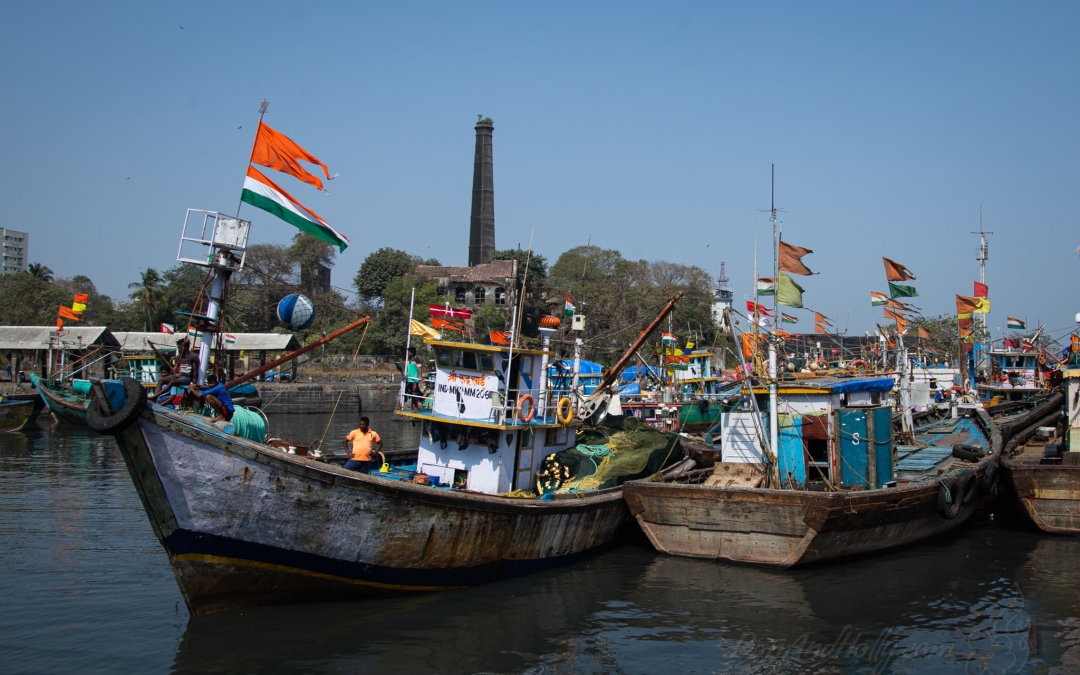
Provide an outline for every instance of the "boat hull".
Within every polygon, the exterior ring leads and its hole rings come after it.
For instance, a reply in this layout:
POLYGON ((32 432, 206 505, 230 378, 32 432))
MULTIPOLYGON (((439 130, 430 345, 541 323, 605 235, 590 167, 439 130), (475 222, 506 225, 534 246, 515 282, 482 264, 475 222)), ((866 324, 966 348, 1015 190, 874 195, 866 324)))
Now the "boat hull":
POLYGON ((60 393, 36 376, 31 375, 31 380, 47 407, 62 421, 85 426, 87 405, 86 400, 73 394, 60 393))
POLYGON ((13 432, 21 430, 33 415, 34 409, 34 401, 5 401, 0 406, 0 432, 13 432))
MULTIPOLYGON (((869 553, 906 545, 953 530, 968 521, 983 499, 974 492, 951 518, 938 510, 940 480, 913 481, 886 489, 832 492, 701 485, 649 480, 633 481, 622 486, 628 507, 656 550, 673 555, 775 566, 785 568, 869 553)), ((985 412, 979 410, 979 422, 989 440, 990 451, 984 459, 967 467, 975 470, 980 488, 991 465, 995 467, 1002 448, 1002 437, 985 412)))
POLYGON ((1012 502, 1014 509, 1021 511, 1034 526, 1047 533, 1067 535, 1080 535, 1080 466, 1022 466, 1005 459, 1002 463, 1002 475, 1005 498, 1012 502))
MULTIPOLYGON (((1006 505, 1015 513, 1021 514, 1038 529, 1051 534, 1080 535, 1080 464, 1042 464, 1042 444, 1026 445, 1039 426, 1056 426, 1064 400, 1063 394, 1055 393, 1031 410, 1001 426, 1009 441, 1001 460, 1003 497, 1006 505), (1035 450, 1035 458, 1031 454, 1031 449, 1035 450)), ((1065 452, 1063 459, 1072 461, 1072 453, 1065 452)))
POLYGON ((544 502, 437 489, 358 474, 227 435, 212 427, 155 407, 116 438, 157 536, 165 548, 188 607, 195 616, 257 604, 371 597, 462 588, 509 577, 568 562, 612 542, 629 515, 618 489, 583 497, 544 502))
MULTIPOLYGON (((716 487, 640 481, 624 484, 624 495, 630 509, 656 550, 673 555, 767 565, 785 568, 878 551, 919 541, 959 527, 976 511, 979 499, 963 505, 956 517, 949 519, 940 515, 937 506, 939 487, 936 482, 914 487, 846 493, 716 487)), ((981 479, 988 461, 977 467, 981 479)))

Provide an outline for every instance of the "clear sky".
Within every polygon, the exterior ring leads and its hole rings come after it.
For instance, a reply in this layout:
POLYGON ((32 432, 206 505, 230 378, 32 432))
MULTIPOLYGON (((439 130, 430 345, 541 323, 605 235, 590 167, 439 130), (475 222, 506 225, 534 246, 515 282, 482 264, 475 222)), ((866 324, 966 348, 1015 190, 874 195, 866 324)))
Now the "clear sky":
MULTIPOLYGON (((88 274, 102 291, 118 298, 143 268, 172 266, 185 207, 235 211, 262 98, 272 102, 266 121, 324 160, 339 178, 328 184, 329 196, 283 175, 280 184, 352 239, 334 271, 334 284, 346 287, 367 254, 386 245, 452 264, 466 264, 475 116, 493 117, 497 247, 525 246, 535 230, 534 248, 550 258, 587 240, 627 256, 699 265, 715 276, 725 259, 737 300, 751 290, 755 224, 763 252, 768 246, 769 166, 776 163, 776 195, 786 240, 815 250, 805 261, 821 275, 801 279, 807 304, 859 333, 882 319, 869 300, 870 290, 887 290, 880 256, 899 260, 915 272, 924 314, 954 311, 953 295, 972 293, 980 205, 991 237, 988 275, 995 327, 1009 314, 1060 329, 1072 326, 1080 271, 1077 195, 1080 147, 1080 3, 935 2, 557 3, 7 2, 0 28, 0 182, 5 205, 0 225, 31 232, 31 257, 64 276, 88 274)), ((255 242, 288 242, 292 228, 247 205, 255 242)), ((797 310, 800 330, 812 330, 812 316, 797 310)))

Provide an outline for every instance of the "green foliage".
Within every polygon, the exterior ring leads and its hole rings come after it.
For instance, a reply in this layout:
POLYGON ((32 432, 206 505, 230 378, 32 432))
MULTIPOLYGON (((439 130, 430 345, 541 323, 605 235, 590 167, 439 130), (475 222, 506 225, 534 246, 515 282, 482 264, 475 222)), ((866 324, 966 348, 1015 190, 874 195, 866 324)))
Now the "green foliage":
POLYGON ((30 263, 27 268, 27 273, 34 277, 46 282, 50 282, 53 280, 54 274, 50 268, 40 263, 34 262, 36 263, 30 263))
POLYGON ((492 304, 485 303, 480 309, 473 314, 474 330, 478 340, 482 341, 488 335, 488 331, 497 330, 507 330, 509 327, 509 321, 504 312, 492 304))
MULTIPOLYGON (((946 313, 931 317, 918 317, 912 321, 905 336, 907 349, 921 349, 927 351, 927 355, 931 361, 935 360, 953 366, 959 363, 959 334, 958 317, 953 313, 946 313), (924 328, 929 334, 929 338, 918 338, 918 327, 924 328)), ((973 336, 976 342, 989 342, 989 334, 983 327, 980 319, 975 319, 973 336)))
POLYGON ((430 316, 429 305, 438 303, 437 287, 418 279, 397 278, 392 280, 385 286, 382 305, 374 315, 364 343, 363 352, 367 354, 390 354, 397 355, 403 353, 409 326, 408 321, 411 291, 415 285, 416 291, 413 318, 427 324, 430 316))
POLYGON ((649 342, 654 352, 660 349, 660 332, 670 329, 684 339, 693 336, 700 345, 711 345, 715 338, 715 328, 711 316, 711 279, 708 273, 698 267, 662 261, 626 261, 618 250, 593 247, 577 247, 562 254, 552 267, 549 278, 553 309, 561 310, 562 298, 569 293, 579 313, 586 315, 586 329, 583 337, 590 346, 603 350, 595 359, 610 364, 627 348, 636 336, 659 312, 665 302, 677 292, 683 290, 683 296, 665 324, 651 336, 649 342))
POLYGON ((66 289, 32 274, 1 274, 0 279, 0 325, 23 326, 44 326, 55 325, 59 305, 70 305, 72 298, 66 289))
POLYGON ((167 300, 167 295, 163 278, 154 268, 147 268, 141 275, 140 281, 129 283, 128 289, 134 289, 130 296, 145 313, 147 321, 143 330, 152 330, 157 327, 157 319, 167 300))
POLYGON ((417 259, 405 252, 395 249, 384 247, 368 255, 354 278, 354 285, 360 298, 377 303, 384 300, 387 286, 393 281, 400 279, 417 265, 417 259))
POLYGON ((536 327, 540 317, 550 312, 547 302, 548 267, 546 258, 542 254, 514 249, 495 251, 491 260, 517 260, 517 270, 514 296, 520 301, 524 287, 524 301, 522 321, 522 334, 532 336, 536 335, 536 327))

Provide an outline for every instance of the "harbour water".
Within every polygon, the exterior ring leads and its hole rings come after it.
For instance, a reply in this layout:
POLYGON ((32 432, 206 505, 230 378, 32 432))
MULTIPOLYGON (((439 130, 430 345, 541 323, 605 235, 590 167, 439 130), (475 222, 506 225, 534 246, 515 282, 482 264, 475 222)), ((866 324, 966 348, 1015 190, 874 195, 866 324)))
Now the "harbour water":
MULTIPOLYGON (((1003 524, 988 513, 954 535, 903 550, 789 572, 660 556, 643 543, 628 543, 569 567, 464 591, 369 602, 268 607, 192 619, 186 611, 164 554, 154 537, 114 442, 83 428, 43 423, 16 434, 0 434, 0 673, 20 673, 508 673, 1080 673, 1080 540, 1050 537, 1003 524)), ((271 433, 307 443, 323 435, 328 415, 272 416, 271 433)), ((390 449, 415 443, 412 426, 378 413, 368 415, 390 449)), ((326 432, 326 447, 337 446, 356 419, 339 413, 326 432)))

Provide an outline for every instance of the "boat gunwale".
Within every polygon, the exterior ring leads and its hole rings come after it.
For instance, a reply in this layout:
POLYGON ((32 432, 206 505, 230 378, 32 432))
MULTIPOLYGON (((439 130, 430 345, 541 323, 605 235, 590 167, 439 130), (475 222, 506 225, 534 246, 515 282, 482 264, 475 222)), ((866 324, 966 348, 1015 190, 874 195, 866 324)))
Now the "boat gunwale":
POLYGON ((337 466, 298 455, 289 455, 249 440, 195 424, 184 415, 180 415, 153 404, 149 411, 150 421, 165 429, 213 446, 222 451, 337 487, 375 493, 383 497, 408 500, 436 506, 506 513, 543 515, 591 510, 622 502, 622 486, 586 493, 569 493, 576 496, 558 497, 548 503, 537 498, 519 498, 452 490, 445 490, 399 481, 394 481, 349 471, 337 466))

